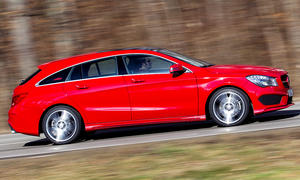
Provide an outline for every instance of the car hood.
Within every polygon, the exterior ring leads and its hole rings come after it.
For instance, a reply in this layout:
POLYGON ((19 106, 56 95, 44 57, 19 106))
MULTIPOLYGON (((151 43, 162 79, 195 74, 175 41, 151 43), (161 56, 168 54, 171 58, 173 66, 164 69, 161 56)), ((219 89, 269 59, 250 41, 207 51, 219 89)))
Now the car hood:
POLYGON ((213 73, 220 74, 234 74, 247 75, 251 75, 256 74, 261 75, 276 76, 281 75, 287 73, 287 72, 281 69, 274 68, 265 66, 261 66, 243 65, 215 65, 207 68, 207 70, 213 73))

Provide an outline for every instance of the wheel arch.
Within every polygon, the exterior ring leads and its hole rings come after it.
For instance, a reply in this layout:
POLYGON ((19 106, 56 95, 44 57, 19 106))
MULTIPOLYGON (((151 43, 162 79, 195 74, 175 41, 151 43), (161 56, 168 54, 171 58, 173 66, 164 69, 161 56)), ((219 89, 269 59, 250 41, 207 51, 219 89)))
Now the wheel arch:
POLYGON ((212 90, 207 99, 205 105, 205 113, 207 121, 209 118, 210 120, 209 108, 209 104, 210 100, 214 93, 221 89, 229 87, 235 88, 240 90, 245 93, 249 100, 250 104, 250 110, 249 115, 252 116, 253 116, 254 113, 253 108, 253 104, 250 97, 249 96, 247 92, 243 89, 237 86, 231 85, 226 85, 218 87, 213 90, 212 90))
POLYGON ((54 104, 45 109, 42 114, 39 120, 39 134, 43 132, 42 127, 42 121, 46 113, 51 109, 57 106, 66 106, 71 108, 78 112, 79 116, 80 114, 82 126, 82 131, 86 130, 85 129, 85 125, 82 114, 75 108, 73 106, 66 104, 60 103, 58 104, 54 104))

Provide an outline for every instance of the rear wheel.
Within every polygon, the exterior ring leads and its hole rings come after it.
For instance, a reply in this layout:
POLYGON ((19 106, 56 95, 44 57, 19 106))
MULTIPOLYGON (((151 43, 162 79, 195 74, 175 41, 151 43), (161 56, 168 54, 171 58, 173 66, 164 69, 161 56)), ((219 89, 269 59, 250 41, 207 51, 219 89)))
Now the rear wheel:
POLYGON ((250 110, 250 103, 247 95, 242 91, 236 88, 230 87, 225 87, 215 92, 211 98, 209 104, 209 112, 211 117, 218 125, 223 126, 232 126, 242 124, 248 117, 250 110))
POLYGON ((81 123, 81 117, 79 113, 75 110, 67 106, 61 106, 63 105, 54 107, 47 112, 44 117, 42 125, 43 131, 46 137, 52 142, 56 144, 65 144, 73 142, 80 136, 81 128, 82 124, 81 123))

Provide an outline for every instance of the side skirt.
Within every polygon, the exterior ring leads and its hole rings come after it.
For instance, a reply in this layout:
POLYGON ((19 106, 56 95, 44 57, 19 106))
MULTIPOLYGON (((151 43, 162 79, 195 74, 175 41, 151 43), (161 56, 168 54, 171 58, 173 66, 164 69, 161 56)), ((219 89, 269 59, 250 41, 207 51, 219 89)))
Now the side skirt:
POLYGON ((206 116, 204 115, 200 115, 202 116, 197 116, 179 117, 173 118, 155 119, 149 119, 124 121, 116 122, 111 122, 95 124, 86 124, 85 126, 85 130, 88 131, 92 131, 102 129, 106 129, 116 127, 120 127, 138 125, 157 124, 170 123, 183 122, 202 121, 206 120, 206 116))

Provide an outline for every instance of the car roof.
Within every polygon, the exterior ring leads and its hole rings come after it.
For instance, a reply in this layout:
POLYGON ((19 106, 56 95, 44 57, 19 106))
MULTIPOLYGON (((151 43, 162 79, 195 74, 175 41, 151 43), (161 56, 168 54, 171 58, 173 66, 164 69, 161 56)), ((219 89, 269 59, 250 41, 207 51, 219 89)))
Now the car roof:
POLYGON ((157 51, 162 50, 161 48, 143 47, 138 47, 134 48, 128 48, 118 49, 108 50, 96 52, 74 56, 62 59, 60 59, 52 61, 39 65, 38 68, 41 69, 49 68, 57 70, 61 69, 78 64, 86 61, 100 58, 108 56, 112 56, 124 53, 149 53, 157 51))
POLYGON ((103 52, 114 51, 130 50, 142 50, 157 51, 162 50, 162 48, 148 47, 135 47, 131 48, 127 48, 115 49, 110 50, 100 51, 99 53, 103 52))

